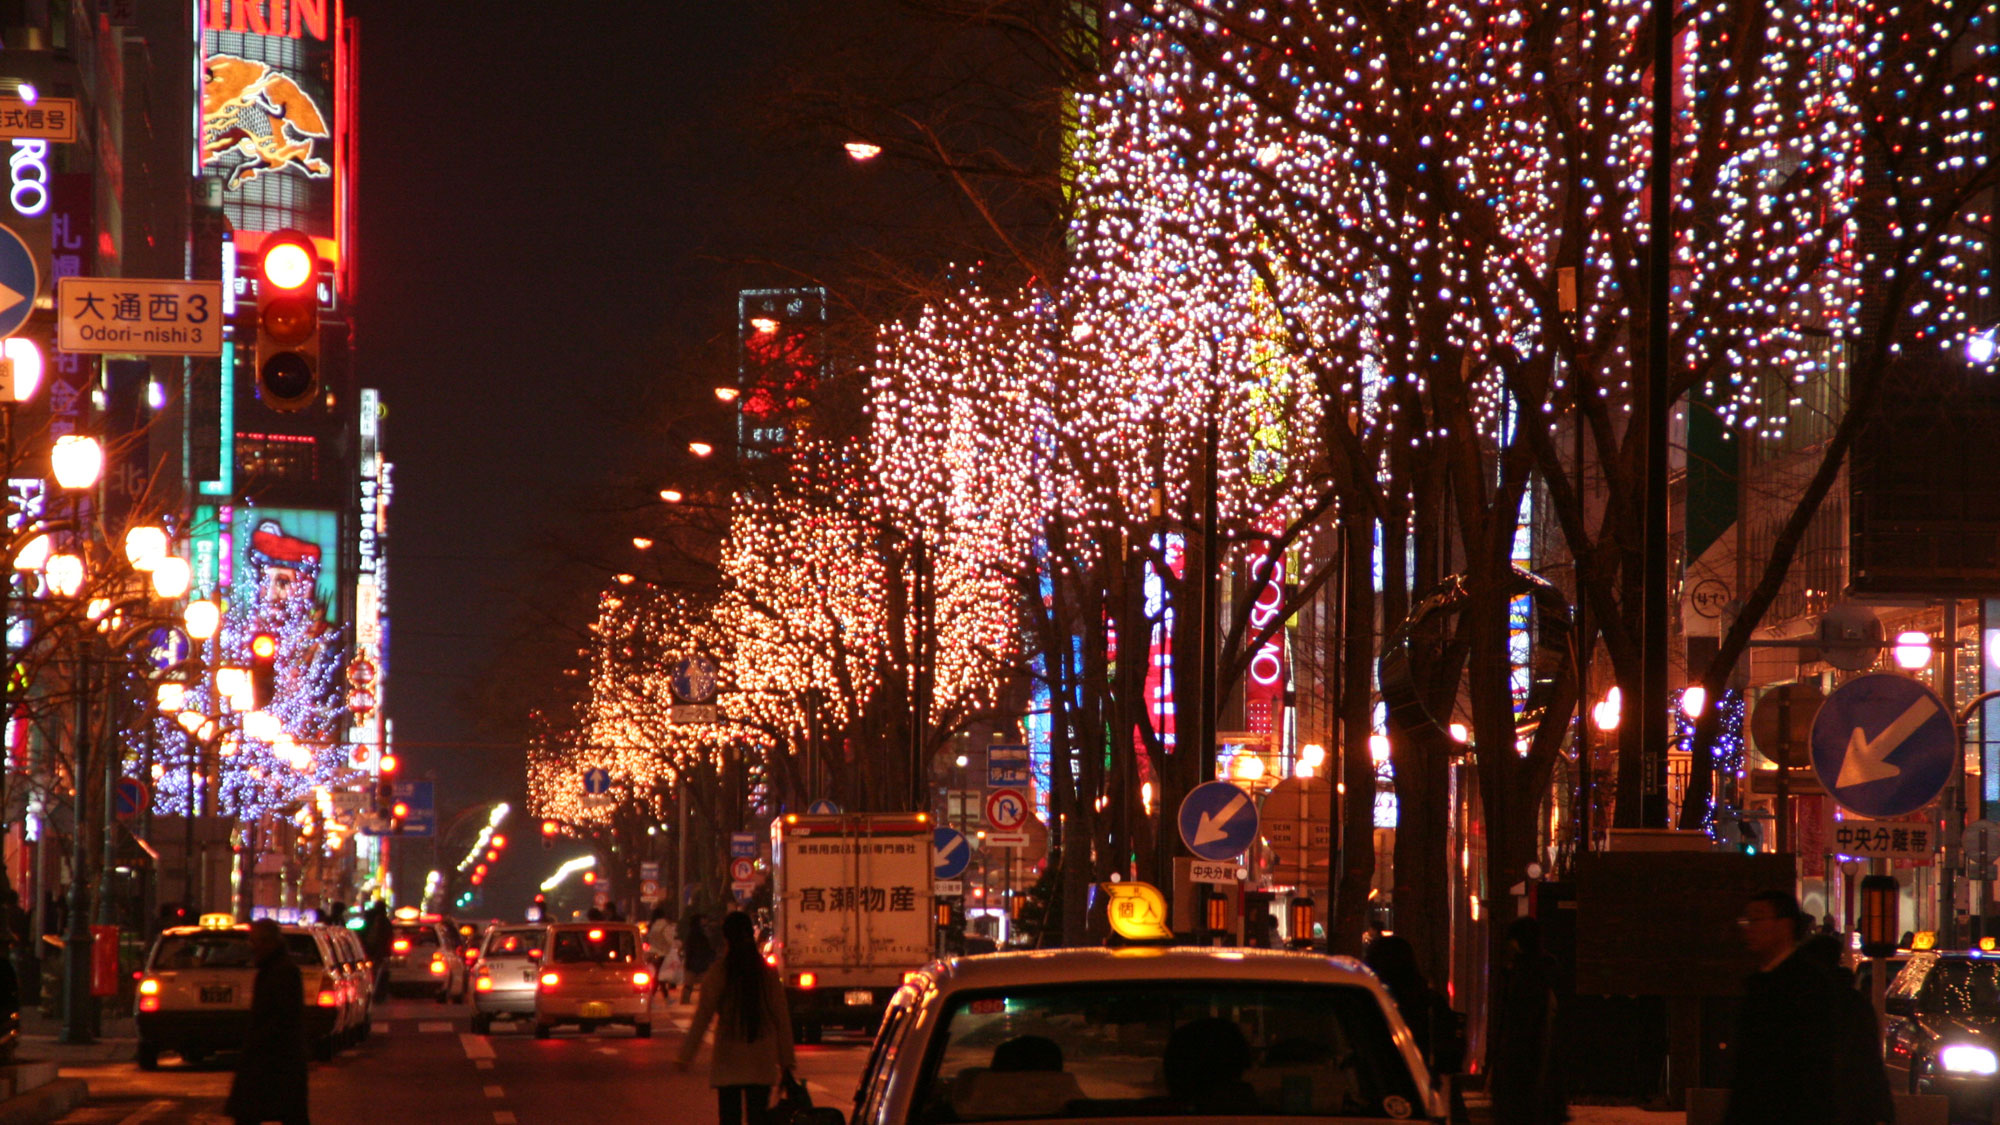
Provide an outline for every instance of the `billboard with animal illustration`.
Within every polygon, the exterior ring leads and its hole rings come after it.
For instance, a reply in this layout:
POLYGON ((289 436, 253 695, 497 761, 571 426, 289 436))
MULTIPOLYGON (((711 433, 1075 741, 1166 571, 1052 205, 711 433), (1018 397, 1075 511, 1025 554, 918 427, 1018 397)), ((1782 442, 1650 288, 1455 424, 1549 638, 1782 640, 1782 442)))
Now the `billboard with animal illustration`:
POLYGON ((203 23, 199 77, 200 146, 195 160, 211 199, 219 199, 240 243, 252 249, 263 232, 294 228, 314 237, 337 278, 341 276, 346 238, 349 80, 345 25, 340 0, 201 0, 203 23))

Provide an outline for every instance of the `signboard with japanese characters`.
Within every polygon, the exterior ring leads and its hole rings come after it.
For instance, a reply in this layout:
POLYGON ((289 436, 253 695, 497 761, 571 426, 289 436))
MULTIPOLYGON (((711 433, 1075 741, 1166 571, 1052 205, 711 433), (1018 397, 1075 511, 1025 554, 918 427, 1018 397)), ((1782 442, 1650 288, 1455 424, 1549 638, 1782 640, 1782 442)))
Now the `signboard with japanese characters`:
POLYGON ((222 355, 221 282, 110 278, 64 277, 58 283, 58 348, 63 352, 104 354, 218 356, 222 355))
POLYGON ((1830 846, 1834 854, 1853 859, 1893 859, 1930 862, 1942 841, 1927 817, 1923 820, 1871 820, 1849 819, 1836 820, 1831 826, 1830 846))
POLYGON ((31 103, 20 97, 0 97, 0 139, 34 139, 47 142, 74 143, 77 137, 77 102, 74 98, 42 96, 31 103))

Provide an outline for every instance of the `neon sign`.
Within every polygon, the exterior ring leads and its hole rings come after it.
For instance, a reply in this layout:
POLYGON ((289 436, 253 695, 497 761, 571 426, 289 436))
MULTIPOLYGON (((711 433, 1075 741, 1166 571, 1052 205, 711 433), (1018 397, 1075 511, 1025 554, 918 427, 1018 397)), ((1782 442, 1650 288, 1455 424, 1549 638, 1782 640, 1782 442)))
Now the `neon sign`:
POLYGON ((14 139, 10 162, 10 202, 17 214, 26 217, 37 217, 47 210, 50 200, 48 188, 48 143, 45 139, 14 139))
POLYGON ((328 18, 328 0, 206 0, 203 30, 282 36, 297 38, 307 35, 324 42, 327 38, 328 18))

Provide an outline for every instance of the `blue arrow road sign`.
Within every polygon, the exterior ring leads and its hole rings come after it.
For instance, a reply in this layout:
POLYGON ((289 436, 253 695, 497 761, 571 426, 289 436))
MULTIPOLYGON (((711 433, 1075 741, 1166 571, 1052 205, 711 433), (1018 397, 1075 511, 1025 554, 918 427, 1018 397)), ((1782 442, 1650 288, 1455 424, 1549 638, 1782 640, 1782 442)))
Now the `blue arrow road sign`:
POLYGON ((19 235, 7 227, 0 226, 0 337, 9 336, 20 330, 32 311, 39 284, 39 273, 33 253, 19 235))
POLYGON ((717 692, 715 664, 706 657, 696 655, 683 658, 677 664, 670 680, 670 686, 675 697, 684 703, 693 704, 705 704, 713 701, 717 692))
POLYGON ((1242 855, 1256 837, 1259 819, 1256 807, 1248 793, 1229 782, 1213 781, 1198 786, 1188 794, 1181 804, 1178 817, 1180 833, 1184 843, 1199 858, 1215 861, 1232 859, 1242 855))
POLYGON ((157 671, 169 671, 185 663, 192 654, 192 643, 185 631, 175 626, 163 626, 152 630, 147 637, 146 657, 148 664, 157 671))
POLYGON ((933 841, 934 877, 939 880, 957 879, 969 865, 970 846, 965 836, 957 830, 945 827, 934 828, 933 841))
POLYGON ((600 767, 593 767, 583 772, 583 786, 586 793, 593 796, 603 795, 609 791, 611 778, 608 770, 600 767))
POLYGON ((807 812, 811 815, 837 815, 842 811, 839 805, 829 799, 821 798, 815 800, 808 805, 807 812))
POLYGON ((1025 788, 1031 784, 1029 751, 1027 745, 992 745, 987 748, 987 788, 1025 788))
POLYGON ((1822 704, 1813 721, 1810 739, 1814 772, 1840 806, 1861 816, 1879 818, 1900 816, 1919 809, 1936 798, 1950 778, 1958 749, 1954 720, 1939 696, 1923 683, 1894 673, 1873 673, 1842 684, 1822 704))

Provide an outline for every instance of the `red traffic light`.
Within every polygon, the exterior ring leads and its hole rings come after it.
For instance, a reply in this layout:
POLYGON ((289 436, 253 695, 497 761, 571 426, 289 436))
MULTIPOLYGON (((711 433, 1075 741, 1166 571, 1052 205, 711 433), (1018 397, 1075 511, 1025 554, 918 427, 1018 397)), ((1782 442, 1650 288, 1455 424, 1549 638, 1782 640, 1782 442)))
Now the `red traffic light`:
POLYGON ((597 873, 592 870, 588 870, 582 873, 583 882, 586 884, 594 884, 597 880, 597 873))
POLYGON ((409 814, 409 808, 407 804, 402 802, 397 802, 392 809, 392 816, 396 819, 406 819, 409 814))
POLYGON ((261 261, 262 282, 280 290, 296 291, 313 283, 318 267, 317 251, 305 237, 288 232, 280 232, 265 241, 261 261))
POLYGON ((250 648, 252 656, 259 660, 269 660, 274 658, 277 648, 277 638, 271 633, 257 633, 252 638, 250 648))
POLYGON ((475 866, 474 871, 475 876, 482 877, 487 873, 487 865, 482 863, 475 866))
POLYGON ((544 820, 541 825, 541 831, 544 836, 553 836, 557 834, 559 830, 558 824, 553 820, 544 820))
POLYGON ((470 883, 475 886, 481 885, 483 882, 483 875, 475 874, 470 878, 470 883))
POLYGON ((493 849, 488 849, 484 856, 488 862, 495 862, 498 858, 498 851, 493 849))
POLYGON ((385 775, 395 773, 399 765, 397 758, 392 754, 384 754, 380 763, 380 772, 385 775))
POLYGON ((508 842, 505 835, 496 835, 491 838, 491 846, 496 849, 504 848, 508 842))

